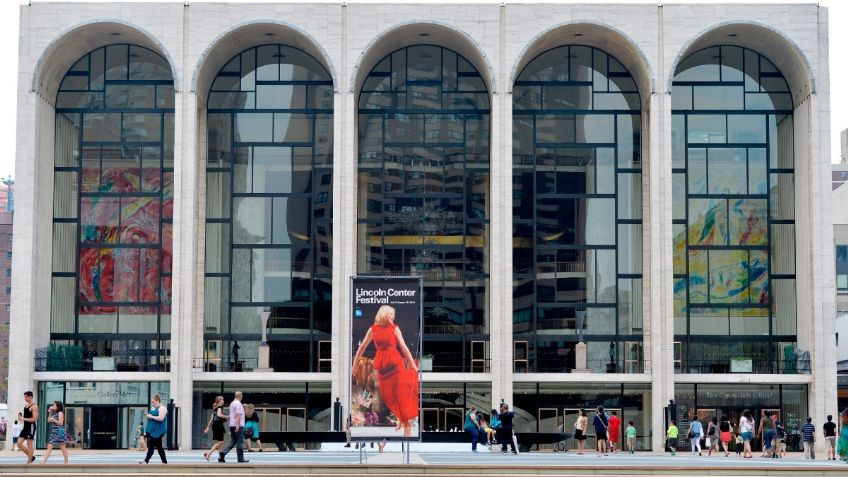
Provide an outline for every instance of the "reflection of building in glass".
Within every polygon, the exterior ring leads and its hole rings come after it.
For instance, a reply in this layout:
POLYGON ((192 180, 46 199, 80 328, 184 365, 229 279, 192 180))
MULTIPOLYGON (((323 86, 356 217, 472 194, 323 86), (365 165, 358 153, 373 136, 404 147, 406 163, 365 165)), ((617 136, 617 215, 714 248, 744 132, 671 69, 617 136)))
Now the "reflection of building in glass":
POLYGON ((162 393, 178 405, 182 446, 208 447, 201 430, 214 396, 242 389, 268 432, 331 429, 334 399, 349 403, 349 276, 358 274, 419 275, 425 279, 424 361, 433 367, 423 381, 422 429, 459 429, 468 404, 489 410, 503 400, 516 409, 518 430, 543 432, 571 426, 577 409, 601 403, 638 423, 640 449, 660 449, 669 399, 678 415, 738 414, 736 399, 754 410, 777 409, 790 427, 808 413, 818 422, 835 409, 833 317, 844 287, 840 233, 831 227, 820 182, 828 176, 829 86, 824 8, 813 5, 741 5, 717 11, 713 5, 386 5, 281 4, 276 6, 170 3, 150 7, 136 3, 98 5, 97 15, 57 3, 22 6, 18 104, 15 270, 11 292, 11 343, 32 343, 10 352, 9 408, 20 409, 22 391, 34 387, 40 400, 75 398, 68 411, 82 447, 133 446, 132 428, 152 391, 162 393), (263 330, 270 346, 259 346, 263 330))
POLYGON ((14 204, 14 189, 15 181, 10 177, 2 180, 0 187, 0 271, 0 291, 3 297, 0 301, 0 356, 2 360, 0 364, 0 401, 7 401, 9 341, 9 328, 11 304, 12 247, 14 204))
POLYGON ((597 372, 618 371, 618 363, 629 357, 630 372, 635 372, 642 361, 641 268, 641 129, 639 92, 631 76, 618 60, 601 50, 582 45, 555 47, 532 60, 517 77, 514 92, 513 191, 514 265, 513 338, 526 344, 529 372, 560 372, 587 367, 597 372), (579 340, 587 343, 587 363, 577 363, 574 349, 579 340), (582 327, 583 339, 579 339, 578 326, 582 327), (579 326, 577 313, 583 317, 579 326))
POLYGON ((471 342, 488 343, 486 303, 487 261, 485 254, 488 218, 487 201, 489 182, 489 100, 485 85, 477 70, 463 57, 450 49, 433 46, 414 46, 393 52, 377 63, 366 79, 359 100, 359 215, 359 272, 364 274, 421 275, 425 278, 424 333, 424 353, 434 355, 434 371, 470 371, 471 342))

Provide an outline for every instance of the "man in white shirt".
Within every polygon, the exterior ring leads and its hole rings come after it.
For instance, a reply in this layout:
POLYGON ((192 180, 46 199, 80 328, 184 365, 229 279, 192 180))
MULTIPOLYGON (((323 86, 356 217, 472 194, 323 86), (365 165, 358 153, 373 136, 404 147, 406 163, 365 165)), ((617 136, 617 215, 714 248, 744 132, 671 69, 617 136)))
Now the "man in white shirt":
POLYGON ((249 462, 244 457, 243 453, 245 414, 241 401, 243 396, 241 391, 234 392, 234 399, 229 406, 229 418, 230 440, 229 445, 220 452, 218 462, 224 463, 226 454, 234 447, 236 447, 238 462, 243 463, 249 462))

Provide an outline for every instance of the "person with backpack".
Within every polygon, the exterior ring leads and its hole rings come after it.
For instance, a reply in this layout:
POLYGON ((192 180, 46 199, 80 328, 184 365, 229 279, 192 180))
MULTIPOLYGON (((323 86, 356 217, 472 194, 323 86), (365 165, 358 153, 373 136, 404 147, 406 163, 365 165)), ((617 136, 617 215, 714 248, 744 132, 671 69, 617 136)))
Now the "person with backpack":
POLYGON ((593 420, 593 424, 596 434, 598 456, 602 455, 606 456, 608 455, 607 440, 607 436, 609 425, 609 418, 606 413, 603 406, 598 406, 593 420))
POLYGON ((500 420, 498 416, 498 411, 495 409, 491 409, 491 418, 489 424, 490 432, 487 431, 488 443, 489 450, 495 444, 499 443, 499 437, 497 436, 497 432, 501 426, 500 420))

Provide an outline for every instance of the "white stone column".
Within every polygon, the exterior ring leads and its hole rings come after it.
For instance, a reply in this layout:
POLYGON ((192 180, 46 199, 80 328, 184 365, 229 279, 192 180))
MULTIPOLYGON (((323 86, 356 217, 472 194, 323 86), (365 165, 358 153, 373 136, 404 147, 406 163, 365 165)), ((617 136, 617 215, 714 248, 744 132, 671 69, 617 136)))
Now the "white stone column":
POLYGON ((511 131, 510 122, 511 105, 505 104, 512 96, 495 91, 492 93, 490 131, 490 163, 489 252, 487 258, 490 270, 489 291, 489 350, 492 391, 491 397, 493 409, 503 399, 508 403, 512 403, 512 388, 511 384, 512 364, 511 340, 512 332, 512 264, 511 195, 509 185, 511 181, 511 156, 505 148, 506 132, 511 131))
POLYGON ((648 279, 644 281, 644 294, 648 302, 644 308, 648 327, 645 331, 646 346, 649 351, 649 368, 652 375, 651 413, 652 431, 652 448, 656 451, 663 450, 665 431, 664 408, 674 395, 674 376, 673 353, 674 331, 673 309, 672 196, 672 163, 670 94, 664 91, 664 81, 656 81, 655 88, 661 89, 651 94, 647 116, 643 115, 643 124, 647 124, 647 165, 647 169, 643 171, 643 180, 647 186, 645 199, 648 204, 643 235, 649 245, 643 265, 643 273, 648 279))
POLYGON ((171 397, 180 409, 179 424, 179 443, 181 449, 190 449, 192 437, 192 411, 194 340, 193 332, 195 316, 202 320, 203 314, 195 311, 197 287, 196 274, 204 272, 198 265, 199 249, 195 240, 198 234, 198 171, 196 131, 197 127, 197 95, 184 89, 175 94, 174 195, 172 306, 170 391, 171 397))
POLYGON ((343 407, 342 423, 349 410, 350 401, 348 393, 350 378, 349 362, 351 354, 349 315, 350 276, 356 274, 357 206, 356 148, 355 150, 356 123, 355 95, 348 91, 338 90, 334 98, 334 144, 333 195, 333 257, 332 352, 332 367, 331 402, 339 397, 343 407))

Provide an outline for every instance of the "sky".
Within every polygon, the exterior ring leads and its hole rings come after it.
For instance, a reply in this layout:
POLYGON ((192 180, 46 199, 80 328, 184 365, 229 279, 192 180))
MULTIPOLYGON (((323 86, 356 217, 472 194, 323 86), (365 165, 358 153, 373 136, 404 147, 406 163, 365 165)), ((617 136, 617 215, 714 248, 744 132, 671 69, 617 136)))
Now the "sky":
MULTIPOLYGON (((7 152, 0 157, 0 177, 14 176, 16 125, 17 57, 18 53, 19 17, 19 7, 30 2, 23 0, 0 0, 0 45, 6 45, 0 49, 3 64, 7 65, 7 72, 0 76, 0 104, 7 105, 0 109, 0 144, 7 145, 1 149, 7 152)), ((848 0, 821 0, 818 4, 829 8, 830 56, 831 123, 831 162, 839 162, 840 153, 839 132, 848 128, 848 62, 844 61, 844 53, 848 44, 848 0)), ((382 0, 368 0, 361 2, 354 0, 347 0, 348 4, 357 3, 425 3, 429 0, 397 0, 390 2, 382 0)), ((723 0, 722 3, 805 3, 798 0, 783 1, 775 0, 765 2, 750 0, 742 2, 723 0)), ((575 3, 653 3, 644 1, 616 0, 609 2, 602 2, 589 0, 579 0, 575 3)), ((495 3, 494 0, 455 0, 449 3, 495 3)), ((676 0, 669 3, 708 3, 709 0, 694 1, 676 0)), ((507 3, 540 3, 544 1, 511 0, 507 3)), ((54 3, 70 3, 62 0, 50 0, 54 3)), ((200 0, 192 0, 187 3, 205 3, 200 0)), ((239 2, 239 0, 216 0, 221 1, 239 2)), ((324 4, 333 0, 324 0, 324 4)), ((311 0, 298 0, 302 2, 311 0)))

